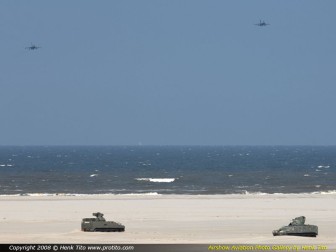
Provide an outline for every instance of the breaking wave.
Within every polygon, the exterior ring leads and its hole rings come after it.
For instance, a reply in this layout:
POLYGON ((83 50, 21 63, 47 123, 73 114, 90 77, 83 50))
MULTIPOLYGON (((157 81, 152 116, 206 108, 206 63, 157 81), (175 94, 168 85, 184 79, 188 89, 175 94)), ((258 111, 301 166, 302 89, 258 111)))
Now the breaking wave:
POLYGON ((147 181, 157 183, 171 183, 175 181, 177 179, 173 178, 137 178, 134 180, 143 181, 147 181))

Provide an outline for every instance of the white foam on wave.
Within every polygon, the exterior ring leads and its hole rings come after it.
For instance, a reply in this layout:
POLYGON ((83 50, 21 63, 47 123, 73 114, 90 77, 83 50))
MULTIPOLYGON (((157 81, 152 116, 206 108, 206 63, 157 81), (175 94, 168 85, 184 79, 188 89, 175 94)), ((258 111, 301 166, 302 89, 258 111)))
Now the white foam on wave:
POLYGON ((150 192, 146 193, 118 193, 114 194, 112 193, 92 194, 69 193, 30 193, 10 194, 0 194, 0 197, 26 197, 55 197, 59 196, 68 197, 80 197, 93 196, 97 197, 104 196, 117 196, 115 195, 124 196, 156 196, 163 195, 156 192, 150 192))
POLYGON ((336 190, 328 190, 330 191, 320 192, 320 194, 336 194, 336 190))
POLYGON ((98 174, 91 174, 90 177, 94 177, 98 176, 98 174))
POLYGON ((327 169, 331 167, 328 165, 320 165, 317 167, 321 169, 322 168, 326 168, 327 169))
MULTIPOLYGON (((108 193, 94 194, 66 193, 31 193, 9 194, 0 194, 0 197, 55 197, 59 196, 66 197, 90 197, 95 196, 93 197, 110 196, 140 196, 138 197, 145 196, 160 196, 165 195, 155 192, 148 192, 146 193, 108 193)), ((291 195, 327 195, 336 195, 336 190, 330 190, 328 191, 319 191, 303 193, 271 193, 257 192, 253 192, 243 191, 242 193, 224 194, 215 194, 218 195, 238 195, 236 196, 243 195, 259 196, 274 195, 282 196, 291 195)), ((181 194, 177 194, 175 195, 179 195, 181 194)), ((207 194, 210 195, 212 194, 207 194)))
MULTIPOLYGON (((54 196, 77 196, 76 194, 64 193, 22 193, 15 196, 28 196, 34 197, 49 196, 47 197, 54 196)), ((12 195, 14 196, 16 195, 12 195)))
POLYGON ((10 164, 0 164, 0 167, 12 167, 14 165, 10 164))
MULTIPOLYGON (((299 193, 270 193, 256 192, 252 192, 244 191, 244 193, 242 194, 249 195, 278 195, 282 196, 291 195, 314 195, 318 194, 323 195, 336 195, 336 190, 330 190, 328 191, 317 191, 313 192, 299 193)), ((319 188, 320 186, 321 185, 316 185, 315 187, 319 188)))
POLYGON ((137 178, 134 180, 143 181, 147 181, 157 183, 170 183, 175 181, 175 178, 137 178))
POLYGON ((248 195, 266 195, 269 193, 257 192, 249 192, 245 190, 244 189, 243 194, 248 195))

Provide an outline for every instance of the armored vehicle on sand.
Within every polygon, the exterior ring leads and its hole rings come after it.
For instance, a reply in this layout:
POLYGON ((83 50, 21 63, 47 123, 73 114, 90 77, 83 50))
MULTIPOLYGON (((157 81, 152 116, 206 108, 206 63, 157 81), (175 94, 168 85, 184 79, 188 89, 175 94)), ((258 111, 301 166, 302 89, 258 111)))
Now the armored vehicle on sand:
POLYGON ((112 221, 106 221, 104 217, 103 216, 104 214, 97 212, 98 213, 93 213, 93 216, 96 216, 96 218, 83 218, 82 221, 81 226, 81 230, 87 232, 121 232, 125 231, 125 226, 119 223, 112 221))
POLYGON ((297 217, 290 222, 288 226, 284 226, 277 230, 274 230, 273 233, 274 236, 284 235, 299 236, 316 237, 318 234, 318 227, 315 225, 308 225, 304 224, 306 218, 303 216, 299 216, 301 217, 297 217))

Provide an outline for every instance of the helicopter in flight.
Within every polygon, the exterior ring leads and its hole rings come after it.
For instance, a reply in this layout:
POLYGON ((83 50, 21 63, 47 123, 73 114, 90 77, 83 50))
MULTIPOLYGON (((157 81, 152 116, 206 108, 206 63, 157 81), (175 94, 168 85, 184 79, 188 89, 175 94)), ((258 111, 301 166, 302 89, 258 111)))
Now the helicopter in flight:
POLYGON ((260 19, 259 23, 255 24, 256 25, 261 27, 264 26, 271 25, 269 24, 264 21, 261 21, 260 19))
POLYGON ((30 50, 36 50, 40 48, 42 48, 31 43, 31 46, 27 47, 25 47, 25 49, 30 50))

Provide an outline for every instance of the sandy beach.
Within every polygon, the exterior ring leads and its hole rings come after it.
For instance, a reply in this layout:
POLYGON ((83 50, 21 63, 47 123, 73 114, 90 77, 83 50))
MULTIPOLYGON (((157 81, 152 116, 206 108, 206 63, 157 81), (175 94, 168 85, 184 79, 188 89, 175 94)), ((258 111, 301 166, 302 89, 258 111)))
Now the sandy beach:
POLYGON ((296 195, 198 195, 106 195, 78 196, 0 196, 0 243, 112 243, 135 244, 139 243, 186 244, 192 243, 221 244, 237 243, 242 244, 303 244, 326 245, 329 249, 336 248, 336 194, 296 195), (81 219, 85 217, 92 217, 92 213, 99 211, 103 213, 106 219, 120 222, 126 226, 126 232, 116 233, 82 232, 80 229, 81 219), (302 215, 306 216, 306 224, 319 225, 319 235, 315 238, 304 237, 272 236, 272 230, 288 224, 293 218, 302 215))

